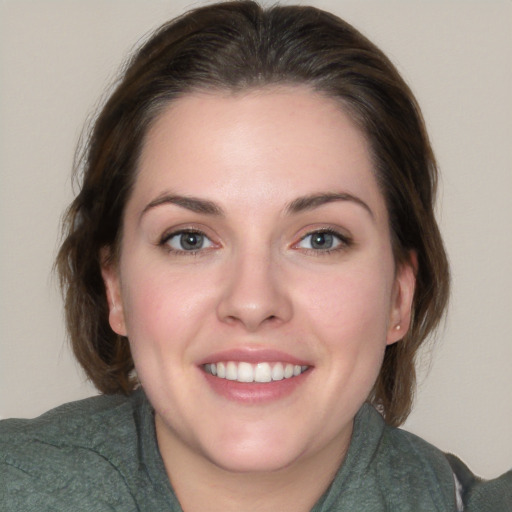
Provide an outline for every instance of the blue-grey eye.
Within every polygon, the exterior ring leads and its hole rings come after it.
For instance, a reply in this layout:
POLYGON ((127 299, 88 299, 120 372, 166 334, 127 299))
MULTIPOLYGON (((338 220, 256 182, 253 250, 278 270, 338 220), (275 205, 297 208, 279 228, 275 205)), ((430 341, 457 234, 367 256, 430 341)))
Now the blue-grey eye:
POLYGON ((180 251, 196 251, 210 247, 213 245, 210 239, 201 233, 192 231, 183 231, 174 234, 169 237, 166 242, 173 250, 180 251))
POLYGON ((311 250, 311 249, 320 251, 324 250, 325 251, 337 248, 342 242, 341 237, 335 234, 330 232, 326 232, 318 231, 309 234, 302 238, 297 246, 298 248, 311 250))

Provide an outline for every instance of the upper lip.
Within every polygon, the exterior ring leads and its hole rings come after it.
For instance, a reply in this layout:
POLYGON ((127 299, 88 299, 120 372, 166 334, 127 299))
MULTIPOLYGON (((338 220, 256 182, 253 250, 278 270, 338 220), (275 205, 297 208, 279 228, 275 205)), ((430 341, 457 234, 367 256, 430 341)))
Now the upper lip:
POLYGON ((262 362, 266 362, 270 363, 275 362, 289 363, 294 365, 311 366, 311 363, 308 361, 279 350, 252 347, 250 348, 238 348, 220 351, 209 355, 199 361, 198 365, 228 361, 241 362, 246 362, 254 364, 262 362))

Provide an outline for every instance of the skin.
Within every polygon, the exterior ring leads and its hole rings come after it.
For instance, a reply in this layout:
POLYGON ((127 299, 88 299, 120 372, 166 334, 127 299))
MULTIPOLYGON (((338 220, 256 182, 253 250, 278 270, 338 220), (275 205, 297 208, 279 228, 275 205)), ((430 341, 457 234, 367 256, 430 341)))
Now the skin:
POLYGON ((119 262, 102 268, 110 306, 110 324, 115 332, 128 336, 139 378, 155 410, 157 438, 167 472, 184 510, 309 510, 330 483, 348 448, 355 414, 367 398, 379 372, 385 347, 400 340, 409 327, 415 273, 409 264, 396 268, 392 253, 386 206, 374 176, 367 143, 362 133, 334 101, 304 87, 286 87, 251 91, 236 95, 226 92, 189 94, 172 103, 150 129, 142 153, 137 179, 125 211, 119 262), (307 364, 309 368, 287 394, 249 399, 219 393, 206 376, 201 364, 214 361, 217 353, 236 349, 257 358, 260 350, 271 350, 307 364), (179 233, 185 229, 205 233, 205 242, 193 251, 183 249, 179 233), (311 233, 334 230, 332 251, 312 245, 311 233), (318 195, 323 199, 299 204, 296 199, 318 195), (201 203, 184 201, 182 197, 201 199, 201 203), (340 194, 326 201, 326 194, 340 194))

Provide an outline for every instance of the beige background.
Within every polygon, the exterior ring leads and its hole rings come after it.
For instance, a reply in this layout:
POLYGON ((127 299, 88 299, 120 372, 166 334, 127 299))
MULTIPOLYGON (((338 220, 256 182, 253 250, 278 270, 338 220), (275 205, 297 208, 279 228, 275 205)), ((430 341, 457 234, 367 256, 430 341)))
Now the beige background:
MULTIPOLYGON (((512 314, 512 1, 326 1, 309 2, 334 11, 358 27, 388 53, 410 83, 422 106, 443 174, 439 214, 453 268, 453 298, 449 318, 434 351, 430 373, 419 387, 416 409, 405 426, 445 450, 456 452, 477 472, 489 478, 512 467, 512 336, 510 329, 512 314)), ((94 394, 69 355, 62 324, 61 303, 50 271, 58 243, 58 224, 62 211, 72 197, 70 173, 74 150, 83 125, 128 52, 144 34, 184 9, 203 2, 122 0, 42 1, 0 0, 0 417, 32 417, 60 403, 94 394)))

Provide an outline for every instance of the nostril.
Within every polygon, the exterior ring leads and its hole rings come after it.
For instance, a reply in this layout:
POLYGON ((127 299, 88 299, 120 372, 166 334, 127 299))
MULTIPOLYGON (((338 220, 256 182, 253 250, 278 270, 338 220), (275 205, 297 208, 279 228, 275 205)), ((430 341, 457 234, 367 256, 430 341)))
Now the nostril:
POLYGON ((258 279, 255 285, 253 279, 243 281, 239 279, 231 281, 228 287, 221 293, 217 305, 216 312, 219 319, 223 322, 233 325, 240 323, 244 325, 248 330, 253 331, 260 326, 276 326, 283 322, 287 322, 292 317, 292 306, 286 293, 279 289, 275 289, 274 284, 267 279, 258 279))

